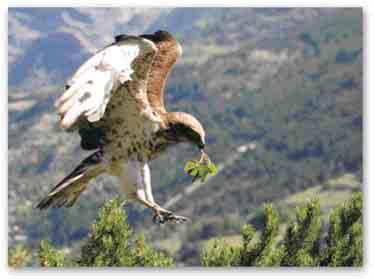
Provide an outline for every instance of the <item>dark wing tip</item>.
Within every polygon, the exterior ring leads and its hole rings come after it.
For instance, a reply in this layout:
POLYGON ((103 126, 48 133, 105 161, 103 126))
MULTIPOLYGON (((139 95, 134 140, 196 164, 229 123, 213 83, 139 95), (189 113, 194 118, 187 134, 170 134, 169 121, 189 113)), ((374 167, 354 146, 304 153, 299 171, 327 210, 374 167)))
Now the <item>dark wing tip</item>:
POLYGON ((151 41, 155 43, 165 41, 176 41, 175 37, 170 33, 167 31, 162 30, 158 30, 153 34, 145 34, 141 35, 138 37, 136 36, 124 34, 120 34, 115 36, 115 43, 116 43, 130 39, 139 38, 139 37, 151 40, 151 41))
POLYGON ((172 34, 166 31, 162 30, 159 30, 155 32, 155 35, 156 37, 161 39, 162 40, 173 40, 175 39, 172 34))
POLYGON ((152 41, 155 43, 159 42, 168 41, 176 41, 176 40, 172 34, 167 31, 162 30, 158 30, 153 34, 144 34, 140 36, 140 37, 151 40, 152 41))
POLYGON ((129 39, 138 38, 137 36, 130 35, 124 34, 120 34, 115 36, 115 41, 116 43, 122 41, 129 39))
POLYGON ((53 207, 53 199, 50 198, 52 197, 48 197, 48 196, 44 198, 36 205, 37 210, 38 209, 43 210, 50 208, 48 207, 53 207))
POLYGON ((50 208, 60 208, 64 206, 68 207, 72 207, 77 199, 78 196, 76 196, 72 199, 70 199, 63 194, 61 193, 56 193, 55 195, 44 197, 36 206, 37 209, 44 210, 50 208))

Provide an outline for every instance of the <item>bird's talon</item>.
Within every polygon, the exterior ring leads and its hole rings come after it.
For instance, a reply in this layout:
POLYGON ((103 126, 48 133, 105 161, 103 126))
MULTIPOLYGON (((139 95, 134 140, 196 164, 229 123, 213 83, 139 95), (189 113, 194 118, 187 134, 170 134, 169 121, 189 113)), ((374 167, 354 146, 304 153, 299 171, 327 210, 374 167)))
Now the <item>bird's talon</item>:
POLYGON ((167 218, 173 218, 171 217, 175 216, 172 212, 168 211, 170 212, 166 212, 166 214, 165 214, 167 218))
POLYGON ((183 217, 185 216, 180 216, 174 215, 174 222, 178 224, 183 223, 189 220, 187 219, 189 218, 183 217))
POLYGON ((157 213, 155 214, 154 214, 153 218, 153 222, 157 224, 163 224, 165 223, 165 219, 161 214, 157 213))
POLYGON ((159 224, 169 223, 178 224, 188 221, 188 218, 181 216, 176 215, 173 213, 169 211, 165 211, 167 212, 155 212, 153 219, 154 223, 159 224))

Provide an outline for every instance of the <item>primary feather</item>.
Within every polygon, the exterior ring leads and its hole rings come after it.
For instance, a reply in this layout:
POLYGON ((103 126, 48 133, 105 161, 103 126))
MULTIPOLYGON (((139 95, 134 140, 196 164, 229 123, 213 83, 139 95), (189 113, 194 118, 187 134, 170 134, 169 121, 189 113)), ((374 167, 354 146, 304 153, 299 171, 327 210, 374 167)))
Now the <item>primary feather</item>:
POLYGON ((136 38, 138 39, 128 39, 125 43, 115 44, 105 48, 97 53, 83 64, 74 75, 69 83, 68 89, 63 94, 56 102, 56 106, 58 111, 61 116, 61 126, 65 128, 69 128, 74 125, 78 118, 83 115, 89 122, 96 122, 102 118, 112 94, 119 86, 132 79, 132 75, 134 72, 132 65, 134 61, 137 57, 155 49, 154 45, 150 40, 136 38))

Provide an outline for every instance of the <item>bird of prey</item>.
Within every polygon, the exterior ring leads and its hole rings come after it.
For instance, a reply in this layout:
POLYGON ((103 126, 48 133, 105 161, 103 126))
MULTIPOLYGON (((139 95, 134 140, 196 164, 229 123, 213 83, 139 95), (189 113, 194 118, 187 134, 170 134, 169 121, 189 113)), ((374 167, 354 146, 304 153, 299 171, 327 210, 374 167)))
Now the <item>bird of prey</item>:
POLYGON ((68 131, 78 131, 81 138, 81 148, 95 152, 82 161, 72 172, 53 188, 36 207, 43 209, 52 207, 73 206, 79 196, 86 188, 90 180, 104 173, 118 178, 121 189, 129 200, 136 200, 154 211, 153 220, 158 223, 181 223, 188 219, 163 208, 155 202, 152 194, 150 169, 148 163, 157 157, 169 147, 183 142, 195 145, 204 153, 205 139, 205 132, 199 121, 190 114, 182 112, 166 112, 164 105, 164 92, 165 84, 172 67, 182 52, 181 44, 167 31, 158 31, 153 34, 147 34, 138 36, 120 35, 115 37, 115 42, 102 49, 80 66, 66 85, 66 90, 56 102, 55 105, 60 116, 60 126, 68 131))

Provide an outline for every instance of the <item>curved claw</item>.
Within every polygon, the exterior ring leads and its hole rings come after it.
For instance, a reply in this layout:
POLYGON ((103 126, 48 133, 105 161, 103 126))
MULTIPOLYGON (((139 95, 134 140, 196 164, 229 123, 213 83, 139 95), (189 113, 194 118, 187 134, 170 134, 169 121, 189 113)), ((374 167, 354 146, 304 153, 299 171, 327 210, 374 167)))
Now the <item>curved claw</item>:
POLYGON ((154 214, 153 218, 153 222, 157 224, 164 224, 165 222, 165 217, 164 219, 163 215, 159 214, 154 214))
POLYGON ((188 218, 181 216, 175 215, 174 213, 170 212, 156 212, 153 217, 153 219, 154 223, 161 224, 167 223, 178 224, 188 221, 188 218))
POLYGON ((174 215, 169 219, 167 220, 168 222, 176 224, 180 224, 185 222, 189 220, 189 219, 183 216, 174 215))

